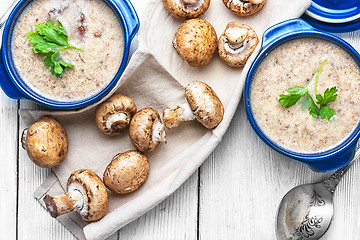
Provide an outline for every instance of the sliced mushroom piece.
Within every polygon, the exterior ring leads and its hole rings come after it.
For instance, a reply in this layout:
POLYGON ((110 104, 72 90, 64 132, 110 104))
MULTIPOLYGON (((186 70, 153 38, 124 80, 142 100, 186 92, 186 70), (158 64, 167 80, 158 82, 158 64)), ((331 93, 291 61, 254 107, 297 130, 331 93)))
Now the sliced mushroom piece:
POLYGON ((108 194, 105 186, 101 179, 92 171, 84 169, 80 169, 72 173, 68 179, 67 184, 67 193, 61 195, 55 196, 46 195, 43 200, 50 214, 54 218, 63 214, 76 210, 82 217, 85 221, 96 221, 102 218, 106 213, 108 206, 108 194))
POLYGON ((266 2, 266 0, 223 0, 223 2, 227 8, 237 15, 242 16, 248 16, 254 14, 262 9, 264 5, 266 2))
POLYGON ((193 81, 186 87, 185 91, 185 95, 187 103, 180 105, 173 109, 166 109, 163 113, 163 120, 166 127, 170 129, 174 129, 184 122, 189 121, 196 119, 204 126, 209 129, 213 129, 219 125, 223 118, 224 110, 222 103, 212 88, 205 83, 200 81, 193 81))
POLYGON ((132 192, 139 188, 143 184, 147 178, 149 173, 149 164, 148 159, 143 153, 136 151, 132 150, 116 155, 111 162, 107 167, 104 172, 103 177, 104 182, 107 188, 116 193, 120 194, 124 194, 132 192))
POLYGON ((219 56, 226 64, 232 67, 243 67, 246 63, 248 59, 254 51, 259 41, 256 33, 250 26, 243 24, 239 24, 234 22, 230 22, 223 33, 220 37, 218 46, 219 56))
POLYGON ((124 95, 118 94, 114 94, 108 99, 97 107, 95 114, 95 121, 99 129, 106 134, 111 136, 120 134, 124 128, 128 127, 130 123, 131 119, 136 112, 136 106, 133 100, 129 97, 124 95))
POLYGON ((215 30, 211 24, 205 20, 201 19, 190 19, 181 24, 176 33, 173 42, 173 46, 176 50, 182 59, 186 61, 190 66, 195 67, 201 66, 205 65, 211 61, 214 56, 216 52, 217 46, 217 36, 215 30))
POLYGON ((130 139, 135 148, 140 151, 144 153, 149 153, 154 151, 158 146, 161 142, 166 143, 165 127, 161 122, 159 114, 155 109, 151 108, 143 108, 136 113, 133 117, 130 123, 129 132, 130 139))
POLYGON ((61 123, 53 118, 47 117, 42 117, 34 123, 28 128, 23 131, 21 139, 22 147, 26 150, 29 157, 34 163, 41 167, 46 168, 52 168, 57 166, 63 162, 67 154, 68 150, 68 138, 65 130, 61 123))
POLYGON ((205 13, 209 7, 210 3, 210 0, 163 0, 163 3, 165 7, 174 17, 182 19, 186 19, 195 18, 205 13))

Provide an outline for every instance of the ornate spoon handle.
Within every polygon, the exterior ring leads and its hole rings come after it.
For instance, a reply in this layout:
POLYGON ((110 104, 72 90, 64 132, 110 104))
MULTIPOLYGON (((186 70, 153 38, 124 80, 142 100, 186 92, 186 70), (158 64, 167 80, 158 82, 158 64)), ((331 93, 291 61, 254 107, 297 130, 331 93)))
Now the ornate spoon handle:
POLYGON ((354 157, 350 163, 340 168, 328 178, 327 179, 323 181, 323 183, 327 190, 328 190, 333 193, 334 193, 335 190, 337 186, 341 179, 345 174, 360 157, 360 150, 359 148, 356 152, 354 157))
POLYGON ((15 0, 6 11, 0 18, 0 30, 3 27, 8 17, 8 16, 13 8, 19 0, 15 0))

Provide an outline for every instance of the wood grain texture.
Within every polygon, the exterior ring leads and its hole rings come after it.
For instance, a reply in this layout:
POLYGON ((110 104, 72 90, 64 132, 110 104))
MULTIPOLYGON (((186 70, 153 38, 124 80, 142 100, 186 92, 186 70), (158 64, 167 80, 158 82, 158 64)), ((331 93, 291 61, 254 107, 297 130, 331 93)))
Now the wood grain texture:
POLYGON ((0 171, 0 187, 1 191, 0 196, 0 233, 1 239, 10 239, 16 236, 16 228, 17 196, 17 148, 18 144, 17 133, 18 124, 17 109, 17 100, 11 100, 2 92, 0 92, 0 134, 1 132, 0 143, 1 164, 0 171))

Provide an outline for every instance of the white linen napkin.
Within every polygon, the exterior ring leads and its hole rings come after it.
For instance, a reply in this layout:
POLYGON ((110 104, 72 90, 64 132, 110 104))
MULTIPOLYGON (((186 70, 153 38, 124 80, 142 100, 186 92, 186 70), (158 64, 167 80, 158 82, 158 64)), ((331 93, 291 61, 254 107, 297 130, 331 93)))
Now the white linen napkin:
MULTIPOLYGON (((166 130, 168 144, 161 144, 155 152, 148 155, 150 164, 150 173, 146 182, 135 192, 125 195, 118 195, 110 193, 109 208, 105 217, 94 223, 85 223, 77 213, 72 213, 56 218, 63 224, 79 239, 103 239, 151 209, 175 191, 198 168, 219 142, 229 125, 240 99, 246 75, 253 60, 261 48, 260 44, 242 70, 229 67, 222 62, 217 55, 208 65, 197 68, 190 67, 180 58, 172 46, 172 40, 175 32, 183 21, 173 18, 164 8, 161 0, 152 0, 147 2, 146 12, 140 18, 141 25, 138 36, 139 44, 118 84, 108 96, 115 91, 130 96, 135 102, 138 108, 152 107, 158 110, 161 116, 163 110, 184 102, 184 88, 190 81, 197 80, 204 81, 212 87, 224 104, 225 114, 222 123, 213 131, 205 129, 200 123, 194 122, 185 124, 174 130, 166 130)), ((29 110, 20 110, 21 119, 28 126, 41 116, 46 115, 53 116, 63 124, 68 134, 70 145, 68 155, 64 162, 54 169, 54 174, 50 175, 34 194, 43 206, 42 198, 47 194, 62 194, 66 188, 66 180, 73 171, 82 168, 93 170, 100 176, 115 154, 133 149, 126 130, 121 136, 111 137, 105 135, 97 129, 94 120, 95 105, 81 110, 68 112, 48 112, 29 110)), ((272 25, 285 20, 301 16, 310 4, 310 0, 294 0, 290 2, 279 0, 268 0, 263 9, 255 15, 248 17, 238 17, 225 7, 221 0, 212 0, 209 10, 201 17, 212 23, 219 37, 229 21, 235 21, 252 26, 258 34, 260 42, 263 32, 272 25)))

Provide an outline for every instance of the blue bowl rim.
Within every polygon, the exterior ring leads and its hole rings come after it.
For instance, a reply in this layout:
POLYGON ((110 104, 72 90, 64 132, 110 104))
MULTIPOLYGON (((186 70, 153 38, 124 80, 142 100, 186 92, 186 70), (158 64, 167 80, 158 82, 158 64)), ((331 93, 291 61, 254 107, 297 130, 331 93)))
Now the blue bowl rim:
MULTIPOLYGON (((120 24, 121 22, 124 35, 124 51, 122 61, 116 74, 108 85, 98 93, 86 99, 73 102, 64 102, 52 100, 42 96, 31 89, 31 87, 27 86, 24 81, 17 77, 17 70, 12 67, 10 63, 12 61, 11 50, 9 54, 6 49, 8 45, 8 38, 10 42, 11 47, 12 32, 16 24, 12 22, 17 19, 14 17, 20 16, 22 12, 33 0, 20 0, 16 5, 10 14, 5 25, 2 40, 2 58, 6 71, 6 72, 17 89, 24 94, 26 98, 30 99, 36 102, 51 108, 62 109, 75 109, 87 106, 99 100, 107 94, 116 84, 120 78, 125 68, 129 54, 131 39, 132 41, 129 30, 126 26, 128 21, 118 5, 117 6, 116 0, 102 0, 110 6, 113 11, 118 17, 120 24), (10 31, 11 35, 8 35, 10 31)), ((135 32, 139 29, 139 24, 137 24, 135 32)))
POLYGON ((360 67, 360 55, 351 45, 344 40, 331 34, 314 30, 299 30, 282 36, 273 41, 263 48, 250 67, 245 83, 244 96, 246 112, 250 123, 256 133, 264 142, 275 150, 291 158, 305 162, 315 162, 334 157, 340 154, 356 143, 360 135, 360 121, 348 137, 342 143, 331 149, 317 153, 301 153, 288 150, 278 145, 269 139, 260 129, 252 115, 250 104, 250 90, 252 77, 261 62, 268 54, 270 52, 278 46, 288 41, 299 38, 319 38, 324 39, 336 44, 349 53, 360 67))

